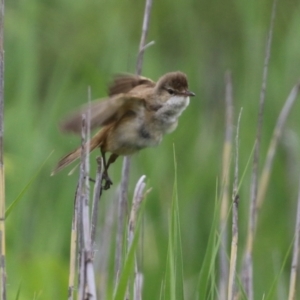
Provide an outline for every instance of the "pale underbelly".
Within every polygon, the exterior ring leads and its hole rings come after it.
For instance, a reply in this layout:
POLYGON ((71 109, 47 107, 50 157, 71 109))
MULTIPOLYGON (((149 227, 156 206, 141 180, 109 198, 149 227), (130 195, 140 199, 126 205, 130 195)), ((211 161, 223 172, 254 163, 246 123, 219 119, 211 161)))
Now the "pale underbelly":
POLYGON ((107 150, 113 153, 120 155, 129 155, 133 154, 138 151, 148 147, 155 147, 161 142, 163 134, 158 131, 152 131, 143 124, 135 124, 129 123, 131 124, 124 124, 115 130, 110 136, 107 142, 107 150))

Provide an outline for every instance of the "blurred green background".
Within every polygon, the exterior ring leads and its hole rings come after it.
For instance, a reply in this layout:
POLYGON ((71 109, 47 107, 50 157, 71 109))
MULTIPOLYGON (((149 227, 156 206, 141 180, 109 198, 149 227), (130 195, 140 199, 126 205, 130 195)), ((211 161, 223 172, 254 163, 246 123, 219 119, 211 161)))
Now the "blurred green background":
MULTIPOLYGON (((21 282, 21 299, 66 299, 67 295, 70 232, 73 202, 77 176, 67 176, 68 171, 64 171, 53 177, 48 176, 58 159, 79 144, 78 137, 64 135, 58 131, 58 123, 67 112, 87 101, 88 85, 92 90, 92 98, 98 98, 106 96, 106 86, 115 72, 134 72, 144 10, 144 1, 131 0, 125 1, 66 0, 38 1, 6 0, 5 21, 5 155, 7 204, 11 203, 36 172, 51 151, 55 150, 20 203, 7 220, 7 276, 9 298, 14 298, 21 282)), ((166 72, 180 70, 188 74, 190 89, 197 94, 180 119, 177 130, 166 137, 158 148, 145 150, 133 157, 129 193, 130 200, 137 180, 144 173, 147 177, 147 186, 153 188, 148 197, 145 211, 143 268, 144 278, 144 299, 158 299, 165 270, 168 235, 168 218, 172 196, 174 177, 173 144, 175 145, 178 167, 178 188, 183 250, 184 273, 189 299, 193 299, 193 292, 204 255, 213 214, 216 184, 221 172, 221 164, 224 135, 224 73, 229 69, 233 72, 235 124, 239 110, 243 107, 240 129, 240 172, 244 169, 254 143, 266 39, 270 21, 272 1, 220 0, 154 1, 148 41, 155 40, 155 45, 146 50, 142 74, 155 80, 166 72)), ((299 123, 299 103, 290 116, 276 156, 270 184, 259 218, 254 253, 255 299, 260 299, 269 288, 279 269, 293 237, 300 162, 299 123)), ((272 44, 260 161, 262 165, 277 117, 290 90, 300 77, 300 2, 295 0, 279 1, 272 44)), ((239 213, 240 242, 239 255, 243 251, 247 227, 249 204, 250 168, 241 187, 239 213)), ((101 206, 103 211, 115 201, 123 160, 119 159, 112 167, 110 173, 114 183, 114 187, 103 195, 101 206)), ((290 266, 285 269, 280 287, 285 299, 290 266)), ((113 254, 110 265, 113 270, 113 254)), ((95 154, 90 158, 94 163, 95 154)))

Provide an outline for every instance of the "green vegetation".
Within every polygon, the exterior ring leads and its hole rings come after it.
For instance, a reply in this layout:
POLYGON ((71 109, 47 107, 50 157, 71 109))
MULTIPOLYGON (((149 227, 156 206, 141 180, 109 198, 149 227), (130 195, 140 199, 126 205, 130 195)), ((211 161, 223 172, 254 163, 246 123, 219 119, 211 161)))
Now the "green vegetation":
MULTIPOLYGON (((225 91, 224 74, 229 68, 232 72, 234 103, 234 124, 236 124, 239 110, 243 107, 240 126, 239 167, 242 175, 254 146, 266 41, 271 15, 272 1, 238 1, 154 0, 148 40, 156 43, 145 51, 143 75, 156 79, 166 72, 180 70, 188 75, 190 88, 196 95, 180 119, 177 130, 166 137, 158 148, 145 150, 133 156, 129 192, 131 200, 136 181, 145 173, 148 187, 152 187, 143 210, 144 219, 140 228, 143 243, 139 250, 144 279, 143 300, 162 299, 184 299, 195 299, 205 294, 199 284, 205 281, 205 290, 210 299, 216 299, 218 259, 213 262, 220 239, 211 232, 217 227, 215 216, 218 212, 216 181, 222 186, 222 152, 225 130, 225 91), (176 171, 174 171, 173 144, 176 150, 176 171)), ((25 188, 27 192, 10 213, 6 223, 8 299, 67 299, 70 235, 74 197, 78 175, 67 176, 68 169, 50 178, 51 170, 61 156, 79 145, 79 137, 62 135, 58 129, 58 123, 66 113, 88 100, 88 85, 94 98, 106 97, 106 85, 115 72, 134 72, 144 10, 144 1, 67 1, 19 1, 6 1, 5 18, 5 147, 6 194, 7 208, 25 188), (56 151, 46 160, 52 150, 56 151), (31 184, 30 179, 37 175, 31 184)), ((287 299, 291 257, 287 256, 293 240, 300 165, 300 152, 299 103, 296 103, 289 117, 276 153, 269 186, 259 214, 254 245, 254 299, 261 299, 271 291, 280 299, 287 299)), ((260 154, 260 172, 263 165, 278 115, 291 89, 300 78, 300 5, 295 1, 279 1, 275 23, 269 70, 260 154)), ((248 168, 239 191, 239 241, 237 270, 241 270, 242 256, 245 247, 250 195, 251 167, 248 168)), ((102 195, 99 224, 104 226, 109 210, 116 200, 115 194, 121 177, 122 158, 110 168, 110 175, 114 183, 113 188, 102 195)), ((111 231, 107 274, 98 274, 98 283, 105 276, 109 277, 108 295, 114 290, 114 251, 117 214, 113 212, 114 220, 111 231)), ((95 152, 91 157, 91 175, 96 173, 95 152)), ((96 267, 101 263, 96 251, 96 267)), ((119 292, 124 293, 124 286, 120 285, 119 292)), ((129 255, 129 266, 134 258, 129 255)))

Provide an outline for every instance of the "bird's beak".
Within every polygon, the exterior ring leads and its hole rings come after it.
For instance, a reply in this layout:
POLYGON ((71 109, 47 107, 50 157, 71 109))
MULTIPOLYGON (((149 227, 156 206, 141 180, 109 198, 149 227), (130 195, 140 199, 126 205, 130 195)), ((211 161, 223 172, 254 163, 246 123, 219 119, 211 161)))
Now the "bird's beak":
POLYGON ((195 93, 191 91, 187 90, 184 92, 185 97, 186 96, 195 96, 195 93))

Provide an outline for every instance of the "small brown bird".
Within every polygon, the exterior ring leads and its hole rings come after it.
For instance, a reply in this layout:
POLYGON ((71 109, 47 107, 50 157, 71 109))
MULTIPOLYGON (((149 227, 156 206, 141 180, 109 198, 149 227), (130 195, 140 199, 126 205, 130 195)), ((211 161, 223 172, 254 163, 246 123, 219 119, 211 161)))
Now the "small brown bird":
MULTIPOLYGON (((108 189, 112 183, 108 175, 108 167, 121 155, 130 155, 144 148, 156 146, 160 143, 164 134, 174 131, 178 123, 178 119, 181 114, 189 104, 189 96, 195 96, 194 93, 188 90, 188 85, 187 76, 181 72, 171 72, 162 76, 156 83, 150 79, 140 76, 128 74, 117 75, 109 88, 108 98, 94 101, 88 106, 84 106, 78 111, 70 115, 61 125, 61 129, 66 132, 81 133, 82 115, 90 109, 90 125, 91 129, 102 126, 101 130, 95 134, 89 142, 89 150, 92 151, 99 147, 102 155, 104 166, 103 176, 105 183, 104 189, 108 189), (112 153, 107 162, 105 156, 106 152, 112 153)), ((81 146, 62 158, 58 163, 51 175, 53 175, 77 159, 81 157, 81 146)))

